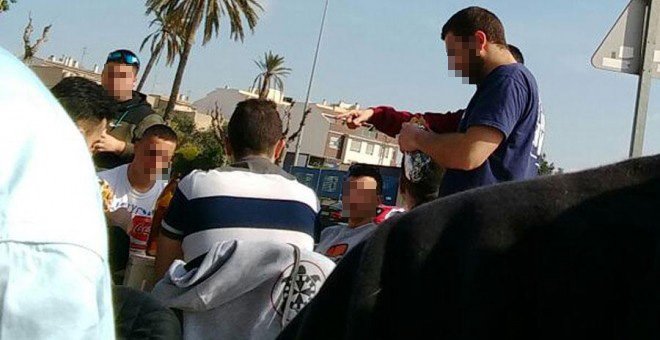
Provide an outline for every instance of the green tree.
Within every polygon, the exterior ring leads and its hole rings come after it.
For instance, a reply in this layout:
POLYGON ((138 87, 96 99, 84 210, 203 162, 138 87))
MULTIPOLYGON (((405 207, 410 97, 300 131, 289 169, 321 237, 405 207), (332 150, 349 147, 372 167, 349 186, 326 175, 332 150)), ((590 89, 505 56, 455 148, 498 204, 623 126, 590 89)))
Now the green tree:
POLYGON ((141 44, 140 51, 150 42, 150 58, 145 68, 140 81, 137 87, 137 91, 140 91, 146 82, 151 70, 159 61, 164 48, 166 49, 166 65, 170 67, 181 52, 181 48, 183 44, 182 31, 183 25, 166 16, 166 11, 154 11, 155 18, 150 22, 150 27, 156 26, 156 29, 147 36, 141 44))
POLYGON ((0 13, 4 12, 8 10, 9 10, 10 6, 9 4, 12 3, 16 3, 17 0, 0 0, 0 13))
POLYGON ((227 158, 224 151, 224 144, 219 141, 212 130, 199 131, 195 129, 194 122, 190 117, 183 115, 174 115, 172 119, 171 125, 179 137, 179 147, 175 154, 172 167, 172 173, 176 174, 185 175, 196 169, 203 170, 208 170, 226 165, 227 163, 227 158))
POLYGON ((244 21, 252 32, 258 21, 257 11, 264 8, 255 0, 147 0, 146 4, 148 13, 152 11, 166 11, 165 15, 174 21, 183 23, 183 48, 170 94, 170 98, 163 117, 168 119, 174 108, 179 92, 184 73, 194 42, 198 28, 203 27, 203 36, 202 45, 206 45, 212 38, 219 36, 221 17, 226 15, 229 19, 230 29, 230 38, 243 41, 245 36, 244 21))
POLYGON ((550 163, 547 159, 547 155, 545 153, 540 156, 539 161, 539 166, 538 173, 540 176, 558 174, 564 173, 562 168, 556 168, 554 163, 550 163))
POLYGON ((266 53, 265 52, 263 60, 254 60, 255 63, 261 71, 254 80, 252 88, 259 88, 259 98, 263 99, 267 98, 269 89, 273 87, 283 93, 284 91, 284 83, 283 78, 287 77, 290 73, 292 69, 284 67, 284 57, 273 53, 270 51, 266 53))

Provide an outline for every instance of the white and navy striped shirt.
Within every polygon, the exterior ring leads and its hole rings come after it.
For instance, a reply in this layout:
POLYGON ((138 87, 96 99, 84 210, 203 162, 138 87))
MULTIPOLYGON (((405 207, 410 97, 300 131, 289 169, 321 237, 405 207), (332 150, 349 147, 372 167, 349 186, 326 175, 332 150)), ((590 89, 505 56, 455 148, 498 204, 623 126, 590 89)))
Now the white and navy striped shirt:
POLYGON ((249 240, 262 240, 266 239, 277 242, 292 243, 309 250, 313 249, 313 235, 319 209, 318 197, 311 189, 296 181, 293 177, 264 157, 249 157, 231 166, 208 171, 195 171, 181 180, 175 193, 163 223, 163 233, 168 237, 182 240, 184 260, 189 261, 207 252, 215 242, 234 239, 249 240))

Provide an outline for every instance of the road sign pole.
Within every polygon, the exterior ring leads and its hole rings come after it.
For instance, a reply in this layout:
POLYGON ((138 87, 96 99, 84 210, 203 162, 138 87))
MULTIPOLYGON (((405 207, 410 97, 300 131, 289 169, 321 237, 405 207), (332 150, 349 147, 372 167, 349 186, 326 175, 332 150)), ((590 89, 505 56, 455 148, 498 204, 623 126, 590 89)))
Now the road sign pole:
POLYGON ((648 0, 647 14, 645 22, 644 40, 642 40, 643 52, 643 60, 638 83, 638 91, 636 101, 635 111, 629 155, 631 157, 638 157, 642 156, 647 115, 654 63, 654 56, 656 48, 656 39, 658 23, 660 19, 660 1, 656 0, 648 0))

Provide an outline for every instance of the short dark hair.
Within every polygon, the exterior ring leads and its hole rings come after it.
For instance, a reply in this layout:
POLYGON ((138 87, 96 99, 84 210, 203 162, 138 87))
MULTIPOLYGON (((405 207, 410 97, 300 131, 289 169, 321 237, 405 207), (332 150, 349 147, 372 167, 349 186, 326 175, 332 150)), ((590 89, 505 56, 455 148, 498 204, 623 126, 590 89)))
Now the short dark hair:
POLYGON ((477 6, 473 6, 464 9, 456 13, 446 22, 442 28, 441 39, 445 40, 447 34, 451 32, 454 36, 463 37, 471 36, 478 31, 483 31, 490 42, 501 45, 506 46, 505 31, 502 23, 496 15, 488 10, 477 6))
POLYGON ((228 124, 228 137, 230 145, 236 159, 242 158, 246 156, 260 154, 266 154, 272 152, 277 142, 283 138, 282 122, 275 103, 269 100, 259 99, 250 99, 240 102, 236 107, 228 124))
POLYGON ((101 122, 104 118, 108 120, 113 119, 117 109, 116 102, 110 97, 102 86, 88 79, 81 77, 67 77, 62 80, 51 89, 51 92, 75 122, 82 120, 89 120, 97 122, 101 122))
POLYGON ((438 198, 441 182, 444 175, 444 169, 438 166, 435 162, 431 162, 427 168, 421 174, 421 180, 414 183, 407 178, 405 174, 405 162, 403 162, 399 185, 401 193, 406 193, 410 195, 414 201, 414 207, 429 202, 438 198))
POLYGON ((377 183, 377 193, 380 195, 382 192, 383 181, 382 177, 378 168, 374 166, 365 164, 353 164, 348 168, 347 178, 354 177, 354 178, 363 177, 370 177, 374 179, 377 183))
POLYGON ((162 124, 156 124, 149 127, 143 132, 138 140, 150 137, 155 137, 172 142, 178 143, 178 137, 176 133, 173 129, 166 125, 162 124))
POLYGON ((518 63, 523 64, 524 64, 524 57, 522 53, 519 48, 513 45, 509 44, 508 47, 509 50, 518 63))

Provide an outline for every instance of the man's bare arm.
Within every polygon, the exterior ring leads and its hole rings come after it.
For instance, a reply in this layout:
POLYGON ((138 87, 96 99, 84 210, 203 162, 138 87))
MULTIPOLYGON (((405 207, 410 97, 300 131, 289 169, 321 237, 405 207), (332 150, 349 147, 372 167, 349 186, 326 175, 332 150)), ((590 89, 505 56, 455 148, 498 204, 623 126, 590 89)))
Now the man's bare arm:
POLYGON ((161 232, 158 236, 158 249, 156 254, 155 269, 155 276, 157 280, 160 280, 168 270, 171 264, 177 259, 182 259, 183 257, 182 249, 180 240, 176 240, 168 237, 161 232))
POLYGON ((450 169, 467 170, 465 171, 473 170, 481 166, 496 149, 504 139, 503 133, 497 129, 486 126, 475 126, 471 127, 464 133, 450 133, 438 134, 422 130, 412 124, 404 124, 399 139, 400 146, 402 151, 413 151, 418 150, 427 154, 440 166, 450 169))

